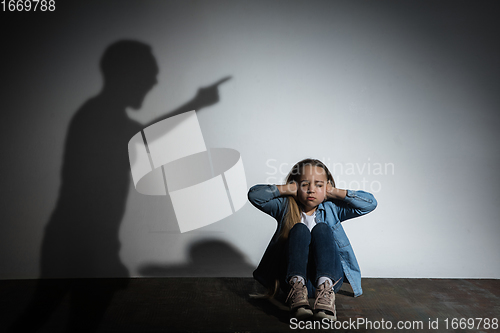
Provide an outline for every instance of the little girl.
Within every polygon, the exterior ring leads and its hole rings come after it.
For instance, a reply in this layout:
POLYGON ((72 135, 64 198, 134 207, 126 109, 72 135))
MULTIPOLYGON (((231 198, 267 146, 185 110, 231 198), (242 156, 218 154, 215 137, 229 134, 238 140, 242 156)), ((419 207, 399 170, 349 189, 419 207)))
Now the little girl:
POLYGON ((345 190, 337 189, 332 176, 328 169, 321 161, 314 159, 306 159, 295 164, 286 179, 286 185, 255 185, 248 191, 248 198, 255 207, 275 218, 278 223, 277 229, 268 246, 259 265, 253 274, 255 279, 268 288, 270 295, 274 296, 279 287, 288 295, 287 299, 292 315, 299 319, 304 319, 313 315, 318 318, 326 318, 336 321, 335 300, 335 293, 339 291, 344 279, 348 280, 356 297, 362 295, 360 270, 352 248, 340 222, 369 213, 376 208, 377 202, 372 194, 362 191, 345 190), (313 309, 309 306, 308 295, 316 297, 313 309))

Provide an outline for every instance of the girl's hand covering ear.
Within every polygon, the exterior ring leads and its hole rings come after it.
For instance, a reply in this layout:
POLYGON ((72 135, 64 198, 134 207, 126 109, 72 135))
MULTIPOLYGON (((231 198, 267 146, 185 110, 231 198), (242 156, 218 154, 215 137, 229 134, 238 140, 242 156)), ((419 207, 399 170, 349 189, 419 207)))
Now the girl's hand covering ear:
POLYGON ((326 187, 326 195, 325 200, 327 200, 334 197, 334 192, 333 194, 334 189, 335 189, 330 181, 328 181, 326 187))
POLYGON ((297 198, 297 194, 298 186, 296 182, 294 181, 292 181, 287 184, 287 188, 289 193, 287 193, 295 198, 297 198))
POLYGON ((327 183, 326 196, 326 200, 330 199, 343 200, 347 194, 347 190, 339 189, 335 187, 329 182, 327 183))

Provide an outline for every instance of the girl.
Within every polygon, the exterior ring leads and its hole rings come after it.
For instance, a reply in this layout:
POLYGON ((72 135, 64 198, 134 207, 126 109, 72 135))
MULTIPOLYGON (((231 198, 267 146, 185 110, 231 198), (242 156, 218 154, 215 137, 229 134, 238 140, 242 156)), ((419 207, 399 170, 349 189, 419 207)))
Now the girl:
POLYGON ((278 223, 277 229, 268 246, 259 265, 253 274, 255 279, 268 288, 271 298, 275 295, 279 287, 288 294, 287 301, 293 316, 302 319, 312 316, 336 320, 335 295, 339 290, 346 277, 356 297, 362 295, 360 270, 352 248, 340 222, 366 214, 375 209, 377 203, 372 194, 362 191, 345 190, 337 189, 332 176, 328 169, 321 161, 314 159, 306 159, 295 164, 286 179, 286 185, 255 185, 249 189, 248 198, 255 207, 275 218, 278 223), (308 295, 316 297, 313 309, 309 306, 308 295))

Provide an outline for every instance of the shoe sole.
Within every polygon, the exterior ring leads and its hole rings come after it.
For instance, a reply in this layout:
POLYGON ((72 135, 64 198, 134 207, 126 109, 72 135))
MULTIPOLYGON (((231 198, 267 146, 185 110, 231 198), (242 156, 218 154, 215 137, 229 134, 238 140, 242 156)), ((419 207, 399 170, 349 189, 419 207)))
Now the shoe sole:
POLYGON ((325 313, 327 312, 322 311, 316 312, 314 315, 314 317, 321 320, 322 319, 326 318, 332 321, 337 321, 336 310, 334 310, 334 314, 332 315, 325 313))
POLYGON ((311 317, 313 314, 312 310, 307 308, 301 307, 303 308, 298 308, 294 313, 294 317, 300 320, 303 320, 311 317))

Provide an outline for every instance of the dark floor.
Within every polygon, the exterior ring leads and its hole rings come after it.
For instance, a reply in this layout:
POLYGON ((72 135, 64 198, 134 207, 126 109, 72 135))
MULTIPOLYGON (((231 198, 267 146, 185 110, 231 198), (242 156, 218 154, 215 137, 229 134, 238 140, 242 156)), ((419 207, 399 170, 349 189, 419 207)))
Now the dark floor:
MULTIPOLYGON (((99 332, 147 332, 180 331, 225 332, 267 332, 298 331, 296 324, 291 323, 287 309, 282 303, 284 295, 280 295, 276 301, 253 298, 249 296, 262 291, 252 278, 139 278, 132 279, 46 280, 39 297, 34 296, 38 280, 0 280, 0 332, 8 331, 14 321, 24 313, 25 318, 20 325, 33 324, 39 321, 44 312, 49 313, 50 317, 43 327, 42 332, 60 332, 73 323, 72 332, 79 328, 87 332, 97 325, 99 332), (34 298, 42 301, 28 314, 27 307, 34 298), (83 316, 76 316, 69 320, 71 312, 80 312, 83 316), (53 300, 55 310, 51 310, 49 299, 53 300), (111 302, 101 295, 108 295, 111 302), (116 286, 122 288, 114 292, 116 286)), ((363 279, 364 296, 353 298, 349 284, 344 284, 336 299, 338 319, 345 329, 360 331, 388 331, 388 325, 392 324, 392 331, 397 331, 398 321, 403 321, 408 331, 456 331, 471 332, 478 331, 489 332, 500 331, 497 324, 500 317, 500 280, 444 279, 363 279), (429 329, 429 322, 439 326, 437 330, 429 329), (372 330, 369 323, 363 324, 362 320, 371 321, 372 330), (463 318, 461 331, 458 321, 463 318), (458 330, 452 329, 458 324, 458 330), (361 325, 356 326, 358 319, 361 325), (478 318, 484 318, 481 323, 478 318)), ((323 330, 334 328, 331 323, 310 321, 301 323, 306 328, 316 326, 323 330)))

